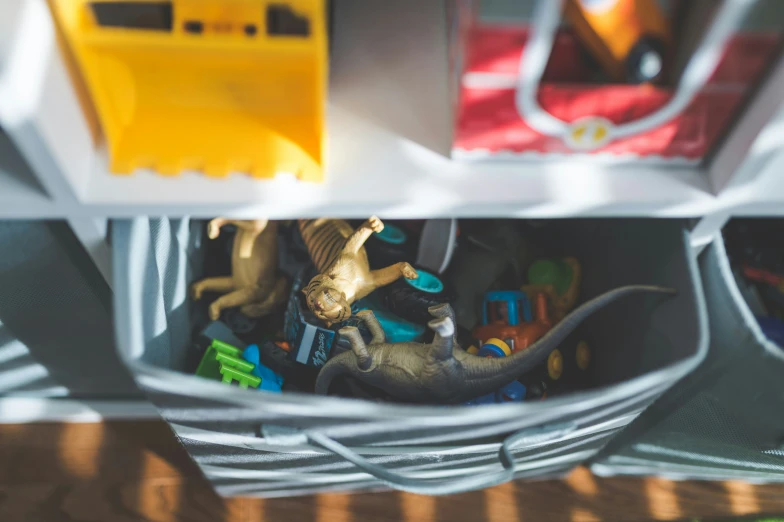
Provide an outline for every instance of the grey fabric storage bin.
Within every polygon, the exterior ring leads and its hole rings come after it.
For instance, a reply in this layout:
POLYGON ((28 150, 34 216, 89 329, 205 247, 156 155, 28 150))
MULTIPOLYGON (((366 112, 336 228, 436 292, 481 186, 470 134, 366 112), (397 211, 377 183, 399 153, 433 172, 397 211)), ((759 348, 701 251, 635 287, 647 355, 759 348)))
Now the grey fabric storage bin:
POLYGON ((116 399, 144 399, 115 350, 110 289, 67 225, 62 222, 28 221, 0 221, 0 396, 51 398, 116 399))
POLYGON ((386 404, 301 394, 269 394, 253 390, 241 390, 181 373, 190 348, 192 312, 187 295, 188 284, 200 276, 203 222, 142 218, 114 223, 116 323, 120 351, 136 379, 207 476, 222 494, 281 496, 332 490, 378 489, 386 486, 365 463, 405 475, 398 487, 428 492, 427 484, 455 490, 458 478, 493 477, 490 482, 477 481, 475 487, 519 477, 551 476, 564 473, 590 458, 666 389, 700 363, 707 350, 706 325, 700 283, 682 222, 667 220, 580 220, 559 222, 552 246, 579 257, 585 274, 582 295, 588 298, 620 284, 659 284, 678 288, 678 296, 666 300, 638 296, 616 303, 589 319, 580 329, 580 335, 590 340, 596 360, 592 389, 535 402, 477 407, 432 407, 386 404), (324 438, 351 448, 352 454, 366 457, 359 467, 325 448, 324 438), (501 443, 514 433, 514 445, 510 447, 515 466, 498 461, 501 443), (419 482, 417 487, 406 486, 408 479, 419 482))
POLYGON ((716 480, 739 479, 757 482, 784 482, 784 349, 766 339, 736 286, 721 236, 717 236, 699 259, 709 317, 711 343, 706 360, 695 372, 672 388, 625 432, 608 446, 591 468, 599 475, 658 475, 672 478, 716 480))

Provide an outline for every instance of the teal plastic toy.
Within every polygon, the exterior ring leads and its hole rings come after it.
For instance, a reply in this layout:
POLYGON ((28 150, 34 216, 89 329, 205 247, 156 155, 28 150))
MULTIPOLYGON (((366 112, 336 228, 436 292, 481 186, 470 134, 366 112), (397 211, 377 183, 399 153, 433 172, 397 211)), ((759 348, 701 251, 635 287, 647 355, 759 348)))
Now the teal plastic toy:
POLYGON ((405 282, 418 290, 428 293, 436 294, 441 292, 444 290, 444 286, 441 280, 436 276, 426 271, 417 268, 417 272, 419 277, 415 279, 405 279, 405 282))
POLYGON ((352 308, 352 314, 362 310, 372 310, 376 318, 381 325, 385 333, 387 341, 393 343, 415 341, 419 342, 424 340, 427 329, 424 325, 414 323, 401 318, 386 309, 380 301, 372 294, 356 302, 352 308))
POLYGON ((405 243, 407 239, 407 234, 400 228, 394 225, 387 223, 385 223, 383 230, 379 232, 374 233, 377 238, 387 243, 398 245, 405 243))

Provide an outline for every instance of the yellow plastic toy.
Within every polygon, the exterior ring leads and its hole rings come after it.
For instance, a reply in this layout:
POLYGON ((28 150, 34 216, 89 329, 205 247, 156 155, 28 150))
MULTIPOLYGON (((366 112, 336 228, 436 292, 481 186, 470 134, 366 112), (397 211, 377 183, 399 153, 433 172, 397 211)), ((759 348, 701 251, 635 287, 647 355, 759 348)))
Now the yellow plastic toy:
POLYGON ((196 170, 215 177, 236 171, 266 178, 285 171, 303 180, 318 181, 322 179, 327 68, 326 0, 122 0, 49 0, 77 60, 97 110, 109 148, 111 171, 123 175, 137 168, 150 168, 164 175, 175 175, 184 170, 196 170))

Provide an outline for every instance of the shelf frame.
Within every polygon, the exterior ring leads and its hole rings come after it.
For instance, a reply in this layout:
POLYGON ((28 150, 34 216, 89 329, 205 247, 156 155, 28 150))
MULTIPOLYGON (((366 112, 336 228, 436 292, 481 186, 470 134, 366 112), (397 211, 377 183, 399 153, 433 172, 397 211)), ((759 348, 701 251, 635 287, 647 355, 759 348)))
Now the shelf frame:
MULTIPOLYGON (((374 213, 384 218, 494 216, 538 218, 553 217, 701 217, 723 212, 738 201, 723 196, 742 172, 740 162, 783 93, 784 71, 781 58, 719 150, 701 167, 680 167, 649 164, 608 164, 572 156, 544 157, 541 161, 477 163, 452 161, 449 157, 454 116, 449 90, 447 31, 443 0, 423 3, 416 0, 370 5, 366 2, 343 2, 336 5, 328 113, 329 140, 326 181, 322 184, 301 183, 289 176, 260 181, 238 173, 216 180, 191 171, 173 178, 141 170, 127 177, 108 173, 106 149, 94 137, 77 90, 72 85, 65 57, 58 48, 56 30, 44 0, 10 0, 9 5, 19 5, 17 34, 38 33, 46 66, 32 71, 8 67, 22 58, 5 60, 5 82, 12 80, 17 92, 40 92, 23 122, 11 129, 25 156, 36 159, 33 167, 53 201, 49 216, 67 219, 126 218, 139 215, 267 217, 280 219, 324 215, 359 217, 374 213)), ((6 45, 5 54, 26 56, 23 45, 6 45)), ((0 211, 0 217, 12 217, 14 210, 0 211)))

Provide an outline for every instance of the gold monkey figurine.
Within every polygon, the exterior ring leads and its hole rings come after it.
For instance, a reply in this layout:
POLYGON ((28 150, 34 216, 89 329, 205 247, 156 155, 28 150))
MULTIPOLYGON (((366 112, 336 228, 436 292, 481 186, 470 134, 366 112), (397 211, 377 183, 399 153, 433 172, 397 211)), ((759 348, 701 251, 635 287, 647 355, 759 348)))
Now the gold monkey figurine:
POLYGON ((259 317, 269 314, 278 306, 286 302, 289 294, 287 279, 278 273, 277 222, 267 220, 232 220, 224 218, 215 218, 208 223, 208 237, 213 240, 219 236, 221 227, 227 224, 235 225, 237 229, 232 251, 232 276, 207 278, 192 284, 192 295, 195 300, 199 300, 205 291, 224 293, 209 306, 209 315, 212 320, 218 320, 223 309, 239 307, 242 313, 250 317, 259 317))
POLYGON ((415 269, 407 262, 400 262, 382 269, 370 270, 367 255, 363 245, 373 232, 381 232, 384 226, 380 219, 374 216, 361 225, 355 232, 345 220, 323 218, 298 221, 301 236, 320 275, 315 276, 303 290, 308 307, 314 314, 328 325, 348 319, 351 315, 351 303, 366 296, 376 289, 390 284, 402 277, 409 279, 417 279, 418 275, 415 269))

